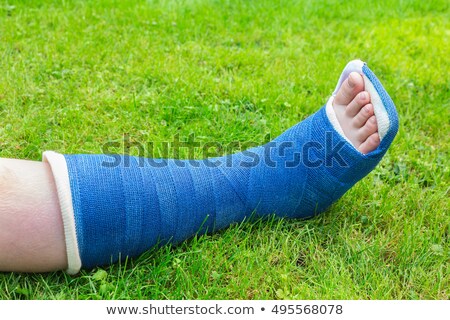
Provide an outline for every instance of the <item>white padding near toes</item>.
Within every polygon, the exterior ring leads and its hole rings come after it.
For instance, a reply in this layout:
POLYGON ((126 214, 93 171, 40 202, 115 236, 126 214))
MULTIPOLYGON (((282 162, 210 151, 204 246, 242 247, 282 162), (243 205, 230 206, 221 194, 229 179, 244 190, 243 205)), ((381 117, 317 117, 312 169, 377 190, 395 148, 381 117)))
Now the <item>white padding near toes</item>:
POLYGON ((63 222, 68 262, 68 266, 67 273, 72 274, 78 273, 81 267, 81 260, 78 247, 75 224, 69 176, 66 161, 63 155, 57 153, 52 151, 45 151, 43 154, 43 161, 48 162, 51 168, 55 183, 59 200, 62 217, 63 222))
POLYGON ((378 93, 374 87, 371 81, 363 74, 364 81, 365 85, 365 90, 369 93, 372 104, 374 108, 374 113, 377 120, 378 132, 379 136, 382 141, 390 127, 390 122, 388 114, 378 93))

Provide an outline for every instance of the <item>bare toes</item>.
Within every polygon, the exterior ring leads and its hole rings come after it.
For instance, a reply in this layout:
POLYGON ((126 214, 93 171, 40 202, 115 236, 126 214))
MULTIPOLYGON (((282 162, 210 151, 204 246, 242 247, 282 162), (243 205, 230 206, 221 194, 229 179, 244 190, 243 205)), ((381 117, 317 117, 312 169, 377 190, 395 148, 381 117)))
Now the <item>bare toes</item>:
POLYGON ((373 105, 369 103, 362 107, 356 116, 353 118, 352 123, 355 128, 361 128, 374 113, 373 105))
POLYGON ((361 153, 366 154, 373 151, 379 146, 380 142, 380 138, 378 133, 376 132, 369 136, 358 148, 358 149, 361 153))
POLYGON ((354 117, 360 112, 361 108, 370 102, 370 97, 368 92, 364 91, 362 91, 349 103, 345 111, 346 115, 350 117, 354 117))
POLYGON ((350 103, 358 93, 364 89, 364 81, 361 75, 356 72, 352 72, 349 76, 344 82, 339 89, 334 100, 333 105, 346 105, 350 103))

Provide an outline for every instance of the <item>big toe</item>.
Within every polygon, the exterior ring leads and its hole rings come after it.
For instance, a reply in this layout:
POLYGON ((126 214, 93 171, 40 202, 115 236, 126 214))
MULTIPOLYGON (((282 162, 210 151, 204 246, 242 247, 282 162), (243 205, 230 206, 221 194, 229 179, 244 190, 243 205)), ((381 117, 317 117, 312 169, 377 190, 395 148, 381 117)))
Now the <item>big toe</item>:
POLYGON ((333 105, 348 105, 355 97, 359 92, 363 91, 364 87, 364 81, 361 75, 356 72, 352 72, 349 76, 344 82, 339 89, 333 101, 333 105))

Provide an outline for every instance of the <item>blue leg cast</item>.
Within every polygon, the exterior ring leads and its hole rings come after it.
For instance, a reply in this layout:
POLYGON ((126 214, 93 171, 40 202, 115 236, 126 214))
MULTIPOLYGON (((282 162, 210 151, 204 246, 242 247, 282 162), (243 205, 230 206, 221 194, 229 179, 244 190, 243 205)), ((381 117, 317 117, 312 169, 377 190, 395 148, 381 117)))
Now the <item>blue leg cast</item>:
POLYGON ((313 115, 289 129, 268 144, 228 156, 192 161, 151 159, 114 155, 65 155, 57 161, 66 161, 61 170, 63 176, 66 167, 68 179, 57 179, 55 154, 46 157, 52 166, 55 177, 62 207, 68 249, 70 273, 77 272, 81 266, 88 268, 111 263, 127 256, 136 256, 159 243, 178 243, 200 232, 219 230, 253 215, 262 216, 274 214, 280 217, 299 218, 310 217, 322 212, 375 167, 386 152, 398 129, 398 120, 394 104, 375 76, 364 63, 357 61, 349 64, 344 71, 341 81, 350 71, 358 71, 363 75, 372 99, 379 126, 381 142, 377 149, 368 154, 362 154, 349 143, 330 118, 330 102, 313 115), (63 183, 69 184, 70 192, 62 201, 63 183))

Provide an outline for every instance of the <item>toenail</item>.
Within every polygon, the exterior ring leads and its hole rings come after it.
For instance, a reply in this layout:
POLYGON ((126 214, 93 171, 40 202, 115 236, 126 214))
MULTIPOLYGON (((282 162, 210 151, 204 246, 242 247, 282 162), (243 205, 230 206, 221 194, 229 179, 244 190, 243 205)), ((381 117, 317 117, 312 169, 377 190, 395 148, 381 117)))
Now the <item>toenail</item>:
POLYGON ((360 99, 365 100, 367 96, 365 92, 361 92, 360 95, 360 99))
POLYGON ((348 83, 351 88, 353 88, 355 86, 355 82, 354 75, 352 74, 349 75, 349 79, 348 83))

